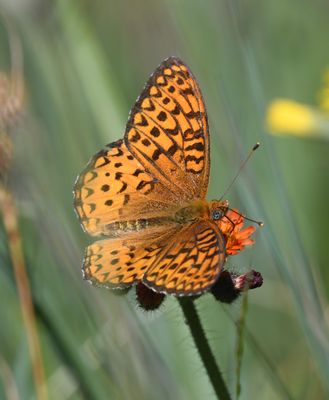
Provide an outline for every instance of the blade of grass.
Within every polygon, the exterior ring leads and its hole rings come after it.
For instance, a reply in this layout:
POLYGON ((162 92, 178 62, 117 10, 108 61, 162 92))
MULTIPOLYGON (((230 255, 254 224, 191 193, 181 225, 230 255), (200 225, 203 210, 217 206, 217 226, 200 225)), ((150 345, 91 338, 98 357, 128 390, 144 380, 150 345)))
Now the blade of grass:
POLYGON ((2 188, 0 190, 0 206, 2 213, 4 226, 7 233, 9 249, 11 256, 19 298, 22 315, 26 331, 31 361, 32 370, 37 400, 43 400, 47 399, 47 392, 45 380, 44 368, 35 317, 31 296, 31 293, 23 255, 21 239, 19 231, 16 211, 13 197, 9 191, 2 188))
MULTIPOLYGON (((292 400, 293 398, 289 391, 287 387, 278 374, 277 368, 271 360, 271 359, 260 346, 257 340, 252 333, 248 328, 244 316, 244 320, 243 335, 247 343, 253 347, 255 353, 264 366, 266 371, 272 382, 273 387, 280 395, 280 399, 292 400)), ((232 321, 236 326, 238 333, 241 328, 239 325, 241 322, 241 316, 239 321, 236 321, 228 310, 226 310, 226 314, 230 317, 232 321)), ((241 315, 245 315, 244 309, 246 307, 243 303, 242 308, 241 315)), ((241 336, 241 332, 237 335, 241 336)), ((240 368, 239 375, 241 371, 240 368)))
POLYGON ((5 359, 2 357, 0 357, 0 375, 2 379, 3 385, 3 390, 6 396, 6 400, 19 400, 19 397, 18 390, 16 386, 12 371, 9 366, 5 359))
MULTIPOLYGON (((278 201, 281 205, 281 211, 285 221, 285 226, 286 230, 289 234, 290 248, 293 249, 292 254, 282 254, 279 241, 276 237, 274 232, 271 232, 272 240, 270 244, 272 253, 278 258, 277 267, 289 283, 294 297, 296 311, 300 324, 304 331, 318 367, 319 372, 322 376, 324 385, 326 385, 326 390, 328 393, 328 368, 329 354, 328 350, 329 346, 327 338, 328 336, 328 325, 323 317, 324 313, 316 285, 311 268, 312 264, 311 260, 306 251, 299 232, 293 205, 289 197, 287 187, 284 177, 284 172, 281 167, 276 152, 272 150, 268 155, 268 159, 273 171, 273 185, 275 185, 278 201), (299 270, 293 270, 294 265, 299 270), (305 293, 309 293, 309 296, 305 297, 305 293)), ((231 16, 239 42, 246 68, 250 77, 251 85, 256 103, 260 120, 264 119, 266 102, 263 88, 259 79, 259 74, 253 51, 249 41, 245 39, 241 31, 241 27, 238 22, 239 12, 237 6, 237 2, 230 2, 231 16)), ((265 143, 270 141, 270 137, 264 136, 265 143)), ((271 221, 270 214, 265 220, 271 221)), ((270 223, 266 229, 271 229, 270 223)), ((273 146, 266 146, 267 147, 273 149, 273 146)), ((264 218, 266 213, 264 209, 264 218)))

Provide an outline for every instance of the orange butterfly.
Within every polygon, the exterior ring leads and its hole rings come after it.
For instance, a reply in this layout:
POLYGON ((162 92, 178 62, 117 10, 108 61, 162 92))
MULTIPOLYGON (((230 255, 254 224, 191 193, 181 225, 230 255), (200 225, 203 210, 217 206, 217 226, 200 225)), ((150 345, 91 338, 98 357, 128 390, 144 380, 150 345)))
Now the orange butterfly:
POLYGON ((106 237, 86 247, 83 269, 85 278, 98 286, 123 289, 140 282, 158 292, 180 295, 194 295, 206 291, 216 282, 227 256, 243 249, 245 245, 254 243, 249 237, 255 229, 251 227, 241 230, 244 218, 228 208, 228 201, 207 201, 205 197, 207 192, 210 165, 208 121, 202 95, 195 79, 186 65, 177 57, 170 57, 161 63, 149 79, 131 111, 123 139, 110 144, 94 156, 77 179, 74 190, 76 212, 85 231, 92 235, 106 237))

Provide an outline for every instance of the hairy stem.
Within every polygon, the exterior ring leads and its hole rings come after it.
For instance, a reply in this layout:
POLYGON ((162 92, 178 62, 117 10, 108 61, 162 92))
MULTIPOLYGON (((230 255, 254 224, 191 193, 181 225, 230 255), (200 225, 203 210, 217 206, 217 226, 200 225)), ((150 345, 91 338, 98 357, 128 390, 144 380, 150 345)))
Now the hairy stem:
POLYGON ((241 370, 242 360, 244 349, 244 339, 245 331, 246 319, 248 308, 248 294, 246 291, 243 295, 242 306, 241 313, 239 319, 236 324, 237 328, 237 333, 236 356, 236 399, 239 399, 241 392, 241 381, 240 383, 241 375, 241 370))
POLYGON ((207 339, 198 314, 194 303, 191 299, 185 298, 180 298, 179 302, 183 312, 186 322, 189 327, 195 344, 203 363, 211 383, 218 399, 223 400, 231 400, 231 397, 211 349, 207 339))

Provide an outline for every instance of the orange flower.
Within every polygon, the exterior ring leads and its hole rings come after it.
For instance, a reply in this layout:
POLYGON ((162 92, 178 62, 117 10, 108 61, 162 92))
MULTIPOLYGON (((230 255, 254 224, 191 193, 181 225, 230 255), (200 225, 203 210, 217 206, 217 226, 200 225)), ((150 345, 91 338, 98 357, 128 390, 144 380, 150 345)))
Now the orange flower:
POLYGON ((236 210, 228 210, 228 211, 224 217, 218 222, 219 227, 223 234, 226 240, 226 251, 227 255, 235 255, 240 251, 244 250, 245 246, 254 244, 254 240, 249 238, 255 232, 255 227, 250 226, 243 229, 244 221, 244 217, 238 214, 236 210))

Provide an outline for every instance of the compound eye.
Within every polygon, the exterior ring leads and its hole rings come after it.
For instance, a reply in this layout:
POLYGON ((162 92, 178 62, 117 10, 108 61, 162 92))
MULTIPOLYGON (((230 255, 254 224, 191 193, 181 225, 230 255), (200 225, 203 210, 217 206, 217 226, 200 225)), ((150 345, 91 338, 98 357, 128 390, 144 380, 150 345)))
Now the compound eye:
POLYGON ((214 220, 218 220, 222 218, 223 214, 221 210, 217 209, 218 210, 214 210, 212 213, 212 219, 214 220))

